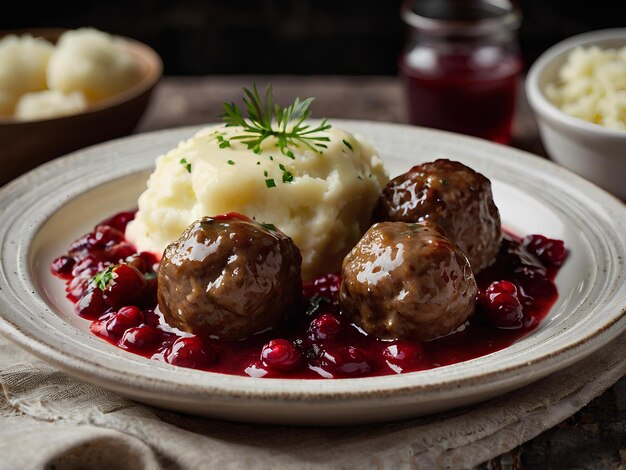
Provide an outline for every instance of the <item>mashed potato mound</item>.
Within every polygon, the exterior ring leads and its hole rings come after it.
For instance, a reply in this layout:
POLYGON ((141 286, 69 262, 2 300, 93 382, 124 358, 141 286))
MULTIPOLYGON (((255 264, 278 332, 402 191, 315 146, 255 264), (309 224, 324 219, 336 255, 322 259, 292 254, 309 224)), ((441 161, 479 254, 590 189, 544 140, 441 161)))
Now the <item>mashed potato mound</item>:
POLYGON ((12 115, 18 99, 25 93, 46 89, 46 69, 53 50, 53 45, 46 40, 26 35, 19 37, 15 35, 8 35, 0 40, 0 115, 12 115))
POLYGON ((81 92, 72 92, 67 94, 54 90, 46 90, 24 94, 16 104, 15 117, 20 120, 30 120, 43 119, 65 115, 74 114, 80 112, 86 108, 87 104, 85 99, 81 92))
POLYGON ((47 73, 48 88, 66 93, 77 91, 83 92, 88 101, 96 101, 111 96, 127 89, 141 80, 141 71, 134 57, 127 51, 120 46, 118 41, 109 34, 90 28, 82 28, 65 32, 60 38, 50 60, 47 73))
POLYGON ((230 141, 230 147, 220 148, 220 144, 241 133, 241 128, 218 126, 205 129, 156 160, 156 168, 148 180, 148 189, 139 197, 139 210, 135 220, 127 226, 126 236, 140 250, 162 253, 166 246, 177 239, 190 224, 201 217, 232 212, 240 212, 261 222, 273 224, 293 239, 302 252, 303 261, 302 272, 304 280, 323 273, 339 271, 343 258, 369 227, 373 208, 388 178, 382 163, 372 146, 347 132, 333 127, 324 133, 329 137, 328 147, 321 154, 302 148, 292 148, 295 158, 289 158, 281 153, 274 138, 266 138, 261 147, 261 153, 257 154, 236 140, 230 141))
POLYGON ((555 105, 568 114, 611 129, 626 130, 626 46, 618 50, 614 49, 602 49, 595 46, 587 48, 578 47, 569 54, 566 64, 559 71, 559 84, 549 84, 546 88, 546 95, 555 105))

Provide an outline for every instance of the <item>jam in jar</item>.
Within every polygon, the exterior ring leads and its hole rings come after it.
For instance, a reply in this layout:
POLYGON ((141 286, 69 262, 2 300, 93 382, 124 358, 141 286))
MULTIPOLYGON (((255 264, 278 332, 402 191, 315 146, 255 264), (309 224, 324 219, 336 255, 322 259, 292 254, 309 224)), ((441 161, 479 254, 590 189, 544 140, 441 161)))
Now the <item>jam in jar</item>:
POLYGON ((409 27, 409 38, 407 46, 399 61, 399 72, 404 82, 407 96, 410 122, 415 125, 437 128, 471 135, 502 143, 510 142, 518 79, 522 65, 516 42, 516 32, 521 18, 508 1, 409 0, 403 5, 402 16, 409 27))

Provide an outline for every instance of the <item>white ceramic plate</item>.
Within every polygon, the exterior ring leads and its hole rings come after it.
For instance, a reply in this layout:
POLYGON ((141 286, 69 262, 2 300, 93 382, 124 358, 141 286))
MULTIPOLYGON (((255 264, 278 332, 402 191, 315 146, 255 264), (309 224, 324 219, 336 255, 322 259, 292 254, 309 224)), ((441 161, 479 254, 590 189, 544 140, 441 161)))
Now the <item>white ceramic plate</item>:
POLYGON ((545 321, 532 334, 508 348, 474 360, 426 371, 385 377, 327 380, 258 379, 224 375, 174 367, 122 351, 89 333, 88 322, 75 316, 63 292, 63 283, 48 272, 51 260, 65 251, 69 243, 108 215, 135 206, 156 157, 198 130, 189 128, 139 135, 92 147, 39 168, 0 190, 0 313, 0 330, 28 350, 69 373, 142 402, 191 413, 236 420, 299 424, 342 424, 387 420, 434 412, 474 403, 522 386, 582 359, 614 338, 626 327, 626 293, 624 262, 626 254, 626 209, 621 203, 588 182, 547 161, 510 148, 454 134, 399 125, 334 120, 335 125, 363 135, 377 147, 391 174, 396 176, 416 163, 446 156, 463 162, 492 179, 495 200, 501 211, 504 225, 520 234, 537 233, 564 240, 571 253, 556 281, 561 295, 545 321))

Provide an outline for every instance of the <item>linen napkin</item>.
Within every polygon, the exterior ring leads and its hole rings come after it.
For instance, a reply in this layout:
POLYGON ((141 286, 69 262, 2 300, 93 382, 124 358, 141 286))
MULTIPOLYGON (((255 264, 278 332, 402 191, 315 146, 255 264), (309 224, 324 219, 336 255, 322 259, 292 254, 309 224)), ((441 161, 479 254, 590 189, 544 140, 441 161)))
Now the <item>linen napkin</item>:
POLYGON ((469 468, 510 450, 569 417, 626 375, 626 333, 608 345, 581 362, 526 387, 481 404, 432 416, 381 424, 345 427, 305 428, 234 423, 180 414, 143 405, 74 378, 50 366, 0 338, 0 379, 3 389, 0 400, 0 468, 53 469, 193 469, 296 468, 300 469, 329 468, 469 468))

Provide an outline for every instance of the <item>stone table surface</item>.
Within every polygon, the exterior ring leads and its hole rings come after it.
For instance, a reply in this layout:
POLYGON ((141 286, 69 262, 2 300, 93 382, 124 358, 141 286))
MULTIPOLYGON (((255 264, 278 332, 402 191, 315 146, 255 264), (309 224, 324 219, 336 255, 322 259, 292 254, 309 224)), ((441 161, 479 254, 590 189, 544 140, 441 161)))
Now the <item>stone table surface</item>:
MULTIPOLYGON (((315 96, 314 117, 346 118, 405 123, 406 119, 406 105, 401 84, 396 77, 258 76, 224 76, 220 77, 165 77, 157 89, 149 110, 138 128, 138 132, 186 125, 216 122, 224 101, 240 101, 241 87, 256 82, 263 90, 267 82, 273 83, 277 102, 286 102, 296 97, 315 96)), ((624 378, 569 419, 509 453, 483 465, 487 468, 626 468, 626 378, 624 378)), ((521 89, 514 124, 512 146, 546 157, 534 118, 521 89)))

